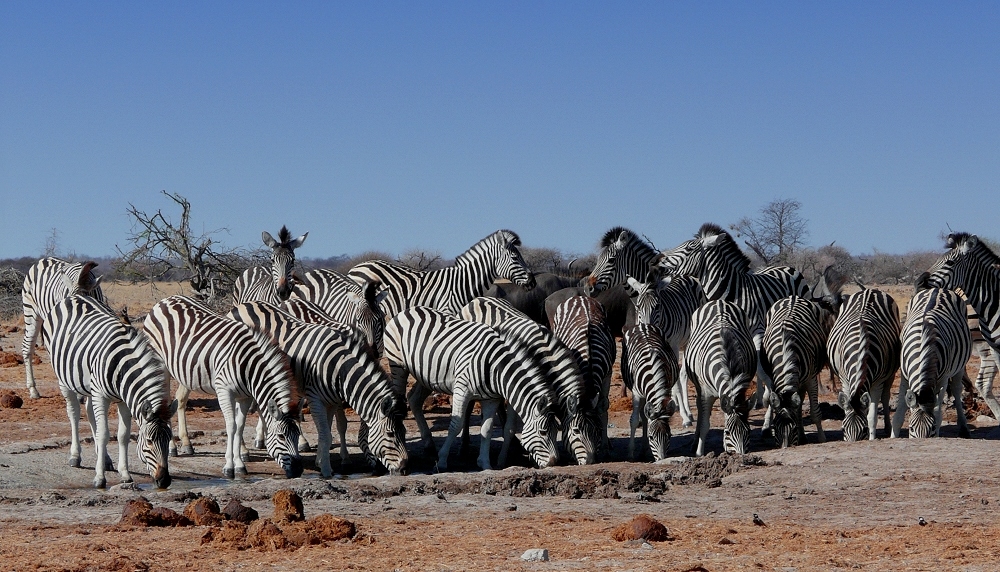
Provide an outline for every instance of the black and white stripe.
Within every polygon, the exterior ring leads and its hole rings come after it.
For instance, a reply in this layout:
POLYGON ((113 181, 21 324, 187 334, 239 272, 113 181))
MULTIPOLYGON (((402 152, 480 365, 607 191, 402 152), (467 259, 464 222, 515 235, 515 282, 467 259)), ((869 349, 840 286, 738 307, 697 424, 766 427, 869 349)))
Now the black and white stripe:
MULTIPOLYGON (((485 297, 478 297, 462 308, 461 316, 465 319, 490 325, 509 342, 520 346, 536 363, 554 392, 556 399, 556 414, 560 421, 563 445, 581 465, 594 463, 594 442, 587 437, 596 434, 595 430, 587 430, 587 422, 596 424, 597 415, 587 409, 584 401, 585 381, 578 364, 570 350, 549 330, 518 310, 508 300, 485 297)), ((505 463, 509 440, 505 439, 499 462, 501 466, 505 463)), ((508 423, 517 423, 516 412, 508 410, 508 423)), ((505 437, 512 433, 508 428, 505 432, 505 437)))
POLYGON ((585 280, 588 294, 595 296, 599 293, 626 282, 629 277, 639 281, 645 280, 652 265, 659 260, 660 254, 646 241, 630 230, 622 227, 614 227, 606 232, 599 242, 600 250, 596 264, 590 274, 585 280))
POLYGON ((672 387, 680 374, 677 358, 670 345, 666 343, 658 327, 651 324, 638 324, 623 330, 621 365, 622 382, 632 393, 633 399, 630 423, 629 461, 635 460, 635 434, 640 423, 655 462, 665 458, 669 449, 671 434, 669 422, 675 408, 670 396, 672 387))
POLYGON ((773 381, 769 399, 771 418, 765 419, 765 430, 771 421, 775 441, 782 448, 800 444, 804 439, 802 416, 802 399, 807 392, 810 400, 810 415, 816 427, 818 442, 825 442, 818 398, 818 374, 827 363, 827 340, 835 318, 832 312, 816 302, 795 296, 776 301, 767 313, 765 330, 759 360, 764 370, 773 381))
POLYGON ((901 333, 901 355, 899 399, 892 422, 892 436, 898 438, 906 410, 910 411, 909 438, 921 438, 939 436, 946 392, 951 391, 957 413, 960 436, 969 437, 962 401, 963 380, 972 345, 966 318, 966 302, 957 292, 940 288, 925 288, 927 273, 918 280, 918 290, 910 301, 901 333))
POLYGON ((478 464, 483 470, 491 467, 489 452, 493 418, 505 399, 523 420, 521 442, 539 467, 552 466, 559 460, 555 440, 558 428, 553 411, 554 396, 543 375, 522 350, 512 350, 501 336, 487 325, 453 317, 441 311, 423 307, 413 307, 400 312, 388 322, 385 335, 385 351, 396 391, 402 393, 409 373, 417 380, 407 399, 420 431, 425 450, 433 451, 431 434, 422 411, 423 401, 432 391, 452 395, 452 411, 447 438, 438 456, 438 469, 446 470, 450 446, 463 427, 467 409, 480 400, 482 412, 482 437, 478 464))
POLYGON ((383 352, 383 337, 385 317, 379 305, 380 301, 386 297, 384 291, 380 293, 381 283, 371 280, 361 286, 346 275, 329 269, 318 269, 307 272, 292 290, 289 300, 301 300, 313 303, 332 319, 355 327, 365 338, 368 344, 380 357, 383 352))
POLYGON ((560 304, 556 309, 553 319, 553 334, 569 348, 577 362, 585 380, 583 406, 600 420, 596 424, 591 421, 586 424, 587 439, 600 443, 598 457, 606 457, 611 453, 607 433, 610 383, 612 368, 616 356, 615 339, 607 324, 603 307, 594 299, 587 296, 573 296, 560 304))
POLYGON ((82 396, 89 396, 92 413, 88 412, 94 430, 97 453, 95 487, 106 487, 105 471, 109 439, 108 414, 111 404, 118 404, 118 472, 123 483, 133 482, 128 467, 128 448, 133 416, 138 422, 137 452, 159 489, 169 487, 171 480, 168 467, 168 451, 171 440, 170 419, 176 403, 169 400, 169 377, 162 361, 143 335, 130 325, 126 325, 103 303, 89 296, 75 295, 56 303, 46 317, 50 353, 53 367, 65 400, 72 433, 70 465, 80 467, 80 444, 78 426, 82 396))
POLYGON ((41 259, 30 267, 25 277, 22 288, 22 297, 25 328, 21 351, 26 371, 26 386, 32 399, 40 398, 34 378, 32 359, 38 337, 43 333, 45 316, 60 300, 73 295, 88 295, 101 302, 106 302, 100 287, 100 278, 93 273, 93 269, 97 266, 97 262, 69 262, 51 257, 41 259))
POLYGON ((294 250, 303 244, 308 234, 308 232, 293 240, 290 233, 284 225, 280 230, 277 241, 266 230, 262 234, 262 242, 272 250, 270 269, 258 266, 252 267, 244 271, 234 284, 233 296, 236 304, 258 300, 265 301, 275 305, 288 298, 294 285, 293 272, 295 260, 294 250))
POLYGON ((697 398, 697 436, 693 449, 695 455, 700 456, 704 454, 710 422, 711 407, 718 398, 725 416, 724 451, 744 454, 748 451, 750 438, 749 405, 746 394, 757 367, 757 357, 746 313, 733 303, 715 299, 698 310, 693 317, 692 332, 686 353, 684 366, 696 389, 697 398))
POLYGON ((216 314, 195 300, 182 296, 172 296, 156 303, 144 321, 144 330, 173 377, 178 381, 178 432, 183 453, 193 452, 188 435, 185 411, 186 403, 191 390, 217 395, 226 424, 227 446, 223 475, 230 478, 247 472, 240 450, 246 417, 252 405, 256 405, 267 426, 266 448, 271 457, 275 459, 290 479, 302 474, 302 463, 297 449, 300 430, 297 424, 299 398, 298 389, 288 359, 267 335, 216 314))
POLYGON ((437 309, 456 316, 462 307, 474 298, 482 295, 497 278, 505 278, 519 285, 534 287, 534 277, 526 265, 518 249, 521 243, 517 234, 509 230, 499 230, 478 242, 465 252, 457 257, 453 266, 433 271, 421 272, 399 264, 378 260, 361 263, 350 270, 349 276, 362 286, 376 282, 385 286, 387 290, 385 298, 380 305, 387 319, 406 308, 413 306, 423 306, 437 309))
MULTIPOLYGON (((405 413, 402 401, 393 392, 388 378, 351 331, 303 322, 273 305, 260 301, 236 305, 229 313, 230 317, 251 327, 271 335, 289 358, 297 380, 303 384, 318 434, 317 464, 324 478, 332 475, 329 454, 332 442, 331 425, 332 416, 343 417, 344 408, 348 406, 355 410, 365 425, 367 442, 361 445, 370 459, 381 464, 394 475, 406 470, 407 457, 402 417, 405 413)), ((347 461, 346 428, 338 423, 341 442, 340 452, 343 463, 347 461)))
POLYGON ((879 401, 882 405, 885 430, 890 430, 890 392, 895 374, 899 367, 901 349, 899 311, 893 297, 876 289, 865 289, 848 297, 842 306, 830 332, 827 347, 831 371, 840 380, 841 390, 838 396, 838 402, 844 411, 843 434, 845 441, 858 441, 867 434, 869 440, 874 440, 879 401))

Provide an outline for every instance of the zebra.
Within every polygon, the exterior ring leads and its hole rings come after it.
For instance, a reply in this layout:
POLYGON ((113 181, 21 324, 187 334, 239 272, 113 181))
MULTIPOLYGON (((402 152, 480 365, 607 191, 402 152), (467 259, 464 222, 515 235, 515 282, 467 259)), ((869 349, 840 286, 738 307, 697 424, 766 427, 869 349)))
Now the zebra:
POLYGON ((966 317, 966 301, 957 293, 948 289, 928 287, 929 273, 924 273, 917 281, 917 289, 907 308, 907 315, 901 330, 901 356, 899 398, 892 422, 892 437, 899 437, 907 407, 910 411, 909 438, 922 438, 940 435, 945 394, 950 390, 957 413, 960 437, 970 437, 963 409, 962 396, 965 365, 971 353, 972 344, 966 317))
POLYGON ((1000 404, 992 392, 993 379, 1000 364, 1000 297, 1000 259, 977 235, 961 232, 948 234, 945 245, 949 250, 931 266, 926 282, 928 287, 953 289, 960 289, 970 305, 975 309, 982 337, 989 350, 980 343, 975 344, 977 353, 982 361, 976 381, 977 392, 982 396, 995 416, 1000 420, 1000 404))
POLYGON ((367 441, 360 444, 375 468, 380 463, 394 475, 406 470, 405 432, 402 423, 402 402, 394 393, 387 376, 354 335, 353 330, 346 328, 337 329, 322 325, 304 323, 273 304, 258 301, 236 305, 228 314, 230 318, 273 336, 280 348, 288 355, 296 377, 304 386, 304 393, 310 404, 318 435, 317 464, 323 477, 327 478, 332 475, 330 464, 331 430, 331 414, 337 414, 342 464, 346 464, 348 453, 346 445, 346 420, 343 411, 346 406, 353 408, 365 424, 367 441))
POLYGON ((386 287, 386 296, 380 305, 387 320, 410 306, 423 306, 437 309, 456 316, 462 307, 474 298, 482 295, 497 278, 505 278, 517 284, 531 288, 535 283, 534 276, 526 265, 518 248, 522 244, 517 234, 509 230, 499 230, 481 240, 457 257, 453 266, 426 272, 417 271, 400 264, 378 260, 364 262, 352 268, 347 274, 360 285, 378 282, 386 287))
POLYGON ((90 397, 89 416, 94 431, 97 456, 94 487, 106 488, 107 450, 109 441, 108 412, 112 404, 118 404, 118 470, 122 484, 133 482, 128 467, 128 451, 133 415, 138 423, 137 451, 157 487, 165 490, 171 483, 168 465, 168 450, 171 439, 170 419, 178 403, 169 401, 169 377, 162 361, 145 337, 130 325, 125 325, 111 309, 97 299, 82 295, 74 295, 57 302, 47 314, 46 321, 52 365, 65 400, 71 431, 70 466, 79 467, 81 450, 78 426, 82 396, 90 397))
POLYGON ((616 355, 615 340, 605 320, 603 307, 594 299, 587 296, 572 296, 557 307, 553 319, 553 334, 569 348, 577 362, 586 382, 583 401, 587 409, 595 412, 600 421, 598 435, 595 440, 599 440, 599 456, 606 457, 610 454, 610 446, 607 433, 610 383, 612 368, 616 355))
MULTIPOLYGON (((627 278, 629 293, 636 310, 636 322, 642 324, 652 324, 657 326, 676 356, 681 356, 681 350, 687 345, 690 336, 692 316, 695 310, 707 302, 704 292, 697 280, 684 275, 668 275, 662 278, 659 272, 649 272, 645 281, 641 282, 631 276, 627 278)), ((673 385, 672 396, 675 404, 680 412, 683 424, 686 428, 692 425, 693 417, 689 404, 686 371, 681 367, 679 381, 673 385)))
POLYGON ((364 335, 369 345, 380 357, 384 350, 382 339, 385 319, 379 304, 387 296, 385 291, 378 292, 382 284, 377 281, 367 281, 361 286, 346 275, 329 269, 316 269, 305 273, 300 282, 295 285, 288 300, 300 300, 313 303, 331 318, 340 322, 352 325, 364 335))
POLYGON ((632 412, 630 420, 630 437, 628 453, 629 461, 635 460, 635 435, 637 427, 641 424, 655 462, 666 458, 671 438, 669 420, 676 408, 670 396, 672 387, 679 376, 679 368, 676 355, 656 325, 641 323, 623 330, 621 372, 623 382, 633 395, 632 412))
POLYGON ((452 410, 447 438, 438 455, 437 470, 446 470, 450 447, 463 426, 467 409, 477 400, 481 402, 482 417, 479 468, 491 469, 489 452, 493 418, 505 399, 524 422, 521 441, 537 465, 542 468, 554 465, 559 460, 555 440, 558 428, 552 411, 554 396, 544 377, 523 350, 510 348, 501 336, 487 325, 456 318, 442 311, 424 307, 411 307, 397 314, 388 322, 385 333, 385 353, 397 394, 402 394, 409 373, 417 380, 407 398, 426 451, 432 452, 434 448, 430 430, 422 412, 422 402, 433 391, 452 395, 452 410))
POLYGON ((822 444, 825 440, 818 398, 818 374, 828 362, 826 346, 835 317, 831 310, 814 301, 797 296, 777 300, 767 313, 765 331, 759 356, 759 361, 773 382, 769 405, 773 418, 765 418, 765 429, 773 421, 773 435, 776 442, 782 448, 797 445, 804 441, 804 432, 802 424, 802 404, 803 394, 808 393, 810 404, 810 415, 816 427, 817 439, 822 444))
POLYGON ((695 383, 697 406, 697 437, 693 446, 693 454, 703 456, 710 423, 710 413, 715 400, 719 399, 725 418, 723 442, 725 451, 743 454, 747 452, 750 440, 749 405, 746 394, 757 367, 757 352, 754 347, 748 315, 738 306, 725 300, 716 300, 703 305, 693 316, 692 331, 684 364, 688 377, 695 383))
MULTIPOLYGON (((594 411, 588 409, 584 400, 585 381, 578 363, 567 347, 546 328, 519 311, 508 300, 488 297, 478 297, 462 308, 461 315, 464 319, 485 324, 492 327, 507 340, 520 347, 532 357, 554 391, 557 416, 561 423, 564 448, 569 451, 580 465, 594 463, 594 445, 598 431, 598 421, 594 411)), ((506 437, 499 459, 501 467, 505 462, 510 442, 506 437)), ((517 423, 516 413, 508 407, 508 423, 517 423)), ((506 429, 505 437, 511 435, 511 429, 506 429)))
POLYGON ((831 371, 840 380, 841 390, 838 394, 838 403, 845 412, 843 423, 843 439, 850 442, 862 439, 867 431, 869 441, 875 439, 878 403, 882 403, 886 431, 890 428, 890 392, 895 374, 899 368, 901 351, 899 311, 893 297, 876 289, 864 289, 847 298, 841 307, 828 337, 827 350, 831 371))
POLYGON ((246 269, 237 279, 233 286, 233 295, 235 304, 257 300, 265 301, 276 305, 288 298, 294 285, 293 269, 295 261, 294 250, 301 246, 308 236, 308 232, 293 240, 286 226, 281 227, 277 241, 266 231, 262 231, 262 240, 265 245, 272 249, 270 275, 265 267, 255 266, 246 269))
POLYGON ((41 398, 35 384, 32 359, 39 336, 44 330, 44 318, 55 304, 66 297, 79 294, 91 296, 99 302, 106 303, 100 284, 101 278, 93 274, 93 269, 99 265, 95 262, 70 262, 51 257, 45 257, 33 264, 29 269, 25 277, 22 288, 23 313, 25 325, 24 337, 21 350, 26 372, 26 386, 32 399, 41 398))
POLYGON ((296 421, 298 414, 298 385, 294 378, 288 359, 267 335, 216 314, 200 303, 188 297, 175 295, 158 302, 144 320, 144 330, 173 377, 178 380, 178 431, 181 453, 193 453, 187 429, 185 407, 191 390, 217 395, 226 425, 227 444, 223 474, 227 478, 248 473, 240 450, 246 417, 251 405, 256 405, 267 426, 266 449, 290 479, 301 476, 303 467, 297 447, 300 431, 296 421))
MULTIPOLYGON (((750 259, 744 254, 728 232, 713 223, 704 223, 692 240, 686 241, 673 249, 661 252, 657 264, 672 272, 692 276, 700 281, 708 300, 723 300, 731 302, 743 309, 749 320, 755 348, 759 351, 762 346, 767 311, 779 299, 794 295, 803 297, 808 294, 809 289, 799 271, 787 266, 771 266, 752 272, 750 259)), ((758 362, 756 394, 754 400, 757 405, 764 405, 768 399, 772 381, 758 362)))

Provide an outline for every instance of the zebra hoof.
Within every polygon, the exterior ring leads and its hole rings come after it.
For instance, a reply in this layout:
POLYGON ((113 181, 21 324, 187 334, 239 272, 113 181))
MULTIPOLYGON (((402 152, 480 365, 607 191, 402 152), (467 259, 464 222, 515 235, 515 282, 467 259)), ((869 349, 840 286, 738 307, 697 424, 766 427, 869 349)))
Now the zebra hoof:
POLYGON ((194 454, 194 450, 192 445, 188 445, 180 447, 178 455, 183 456, 189 456, 194 454))
POLYGON ((958 435, 960 438, 967 439, 971 439, 971 435, 970 431, 966 428, 961 428, 958 435))
POLYGON ((689 428, 693 426, 693 422, 691 421, 685 421, 682 423, 682 427, 687 428, 689 428))
POLYGON ((81 466, 81 457, 79 456, 71 456, 69 459, 69 466, 75 468, 80 468, 81 466))
POLYGON ((168 453, 170 457, 177 457, 178 455, 178 450, 175 444, 171 443, 168 449, 168 453))
POLYGON ((101 489, 106 489, 106 479, 102 478, 95 478, 94 481, 94 488, 101 489))
POLYGON ((132 480, 131 476, 129 476, 120 480, 121 484, 129 484, 133 483, 133 478, 132 480))
POLYGON ((235 475, 242 477, 245 477, 249 474, 247 469, 245 467, 241 467, 237 469, 236 468, 235 475))
POLYGON ((255 439, 253 447, 256 449, 261 450, 265 449, 265 444, 263 440, 257 440, 255 439))
POLYGON ((235 478, 235 473, 234 469, 230 468, 224 468, 223 470, 223 474, 224 478, 233 479, 235 478))
POLYGON ((300 453, 305 452, 312 452, 314 449, 308 442, 304 441, 298 445, 298 450, 300 453))
POLYGON ((29 395, 30 399, 38 399, 41 397, 39 392, 38 392, 36 388, 32 387, 30 390, 29 395))
POLYGON ((249 453, 241 453, 240 456, 242 462, 246 463, 250 461, 250 458, 249 453))

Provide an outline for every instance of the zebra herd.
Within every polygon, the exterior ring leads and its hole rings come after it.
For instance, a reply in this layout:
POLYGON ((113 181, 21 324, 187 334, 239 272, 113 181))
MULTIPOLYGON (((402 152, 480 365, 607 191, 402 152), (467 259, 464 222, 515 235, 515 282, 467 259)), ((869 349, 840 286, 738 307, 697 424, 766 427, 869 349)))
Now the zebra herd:
POLYGON ((1000 343, 1000 259, 975 236, 959 232, 948 236, 948 252, 918 281, 902 327, 893 298, 873 288, 843 297, 844 279, 829 268, 813 289, 793 267, 773 266, 755 271, 730 234, 715 224, 704 224, 693 239, 661 253, 629 229, 615 227, 603 235, 595 268, 580 283, 586 295, 570 289, 549 295, 555 307, 541 324, 509 301, 482 296, 499 279, 531 289, 536 282, 519 251, 520 237, 502 229, 480 240, 445 269, 421 272, 387 261, 365 261, 344 274, 325 269, 294 275, 295 252, 309 233, 294 238, 284 226, 276 239, 264 231, 262 241, 272 249, 271 268, 251 267, 235 283, 233 308, 221 316, 193 298, 174 295, 154 305, 139 331, 108 307, 92 263, 71 263, 44 257, 28 271, 23 288, 25 335, 22 347, 29 393, 38 398, 30 359, 39 336, 49 350, 72 428, 71 465, 80 466, 78 419, 84 402, 97 447, 95 487, 106 486, 109 406, 117 404, 119 415, 119 475, 129 482, 127 455, 131 419, 139 421, 138 453, 159 488, 169 486, 168 456, 193 453, 184 410, 191 391, 213 394, 219 399, 227 434, 224 477, 246 474, 245 420, 254 408, 260 415, 257 440, 290 479, 302 475, 300 412, 307 400, 319 436, 316 463, 321 476, 331 477, 332 422, 336 419, 342 465, 347 459, 345 409, 352 408, 360 417, 358 443, 371 467, 405 475, 409 462, 403 423, 408 408, 417 424, 424 453, 435 456, 437 470, 447 470, 451 446, 468 424, 473 402, 481 403, 480 468, 492 468, 490 445, 495 415, 503 413, 502 466, 516 434, 534 464, 544 468, 566 460, 585 465, 608 457, 609 386, 617 346, 606 308, 594 297, 619 286, 629 294, 632 311, 622 332, 621 375, 633 399, 628 457, 636 458, 635 434, 640 427, 654 461, 666 457, 670 441, 670 417, 678 410, 685 426, 698 421, 691 453, 704 455, 713 404, 718 399, 724 416, 723 449, 745 454, 750 444, 749 408, 765 406, 764 431, 781 447, 803 443, 802 401, 807 394, 818 440, 825 441, 817 399, 817 374, 826 365, 839 378, 844 440, 874 439, 879 402, 891 437, 898 437, 908 408, 910 438, 939 434, 946 393, 954 395, 961 435, 969 434, 961 404, 962 383, 972 346, 965 304, 975 307, 988 349, 976 386, 996 415, 1000 406, 990 391, 1000 343), (433 391, 452 396, 448 436, 438 452, 423 412, 423 402, 433 391), (897 369, 901 372, 900 401, 890 424, 890 387, 897 369), (687 383, 694 384, 697 415, 691 415, 687 383), (175 445, 169 418, 177 411, 179 445, 175 445), (169 377, 178 381, 177 401, 169 401, 169 377))

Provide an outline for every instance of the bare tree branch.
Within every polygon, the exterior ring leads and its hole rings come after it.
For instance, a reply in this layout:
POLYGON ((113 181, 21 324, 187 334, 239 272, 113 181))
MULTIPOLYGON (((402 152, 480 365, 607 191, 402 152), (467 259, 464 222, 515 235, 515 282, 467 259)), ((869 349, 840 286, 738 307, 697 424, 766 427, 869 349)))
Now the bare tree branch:
POLYGON ((808 232, 805 221, 799 213, 802 204, 793 199, 776 199, 764 206, 754 218, 744 217, 729 227, 740 237, 744 237, 746 246, 766 264, 788 263, 794 251, 803 245, 808 232))

